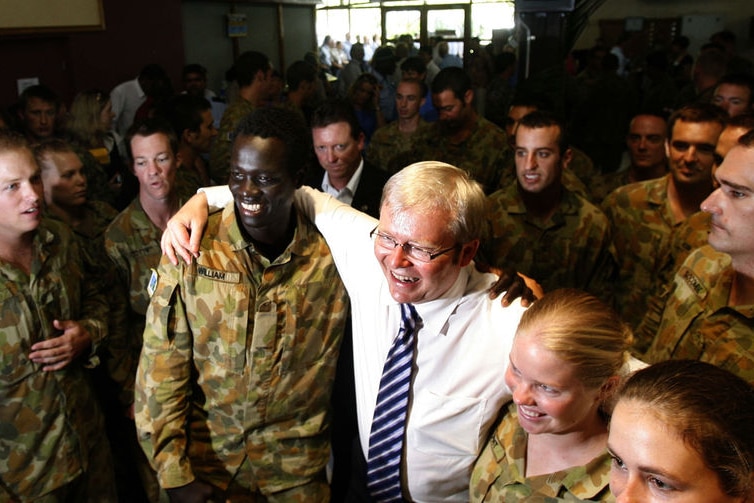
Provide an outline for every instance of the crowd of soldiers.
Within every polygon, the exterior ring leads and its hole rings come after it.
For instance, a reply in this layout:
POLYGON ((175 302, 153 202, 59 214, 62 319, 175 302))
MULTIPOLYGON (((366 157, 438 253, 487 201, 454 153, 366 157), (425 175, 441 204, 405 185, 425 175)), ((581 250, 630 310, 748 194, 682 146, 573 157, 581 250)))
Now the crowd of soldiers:
MULTIPOLYGON (((520 272, 545 292, 566 288, 584 290, 614 308, 634 334, 631 354, 648 364, 675 359, 701 360, 725 369, 754 385, 754 243, 748 218, 754 211, 754 81, 751 64, 730 50, 730 36, 714 34, 685 76, 673 66, 683 57, 648 55, 642 83, 618 74, 615 54, 599 46, 590 51, 589 65, 572 78, 578 91, 569 107, 530 82, 515 82, 515 56, 481 51, 463 67, 433 62, 431 51, 383 45, 367 63, 360 43, 354 43, 338 82, 323 76, 315 52, 288 67, 282 94, 269 58, 256 50, 243 53, 228 72, 234 87, 226 102, 207 89, 207 73, 200 65, 187 65, 183 71, 184 92, 174 94, 164 70, 153 64, 109 93, 83 91, 69 108, 44 84, 27 88, 4 121, 0 139, 0 172, 8 221, 1 224, 2 374, 0 501, 343 501, 361 469, 352 456, 367 458, 369 420, 362 419, 365 371, 370 352, 364 350, 365 299, 359 273, 371 268, 351 258, 363 237, 367 247, 395 249, 428 269, 447 259, 457 272, 469 267, 520 272), (427 161, 436 161, 437 174, 451 164, 484 190, 483 227, 441 249, 385 233, 390 227, 433 235, 426 221, 399 216, 411 180, 395 176, 427 161), (170 220, 199 188, 228 184, 234 199, 210 219, 205 235, 191 234, 202 258, 177 267, 161 255, 160 240, 170 220), (311 187, 370 217, 353 217, 356 230, 374 225, 370 236, 347 235, 351 220, 337 220, 334 243, 318 221, 319 196, 301 196, 300 185, 311 187)), ((442 470, 413 453, 417 474, 404 475, 418 499, 456 498, 469 487, 432 485, 423 470, 442 470)), ((397 300, 423 279, 398 275, 388 258, 382 272, 394 271, 389 293, 397 300)), ((467 461, 447 474, 468 473, 480 446, 467 461)), ((485 442, 498 407, 480 430, 485 442)), ((422 183, 451 183, 426 176, 422 183)), ((380 372, 385 355, 376 355, 380 372)))

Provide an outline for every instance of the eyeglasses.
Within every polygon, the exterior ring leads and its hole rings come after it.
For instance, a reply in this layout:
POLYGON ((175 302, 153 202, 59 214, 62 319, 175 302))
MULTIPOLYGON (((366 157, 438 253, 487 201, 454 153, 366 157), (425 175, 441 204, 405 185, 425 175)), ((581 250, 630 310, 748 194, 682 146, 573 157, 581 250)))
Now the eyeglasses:
POLYGON ((686 152, 691 146, 695 147, 697 153, 701 155, 711 156, 714 155, 715 149, 715 145, 707 143, 694 143, 677 140, 671 142, 672 148, 680 152, 686 152))
POLYGON ((407 243, 400 243, 390 236, 379 232, 376 226, 370 233, 370 237, 374 240, 377 245, 386 250, 391 251, 400 246, 404 253, 411 258, 421 262, 428 263, 442 255, 457 248, 457 245, 438 251, 433 251, 407 243))

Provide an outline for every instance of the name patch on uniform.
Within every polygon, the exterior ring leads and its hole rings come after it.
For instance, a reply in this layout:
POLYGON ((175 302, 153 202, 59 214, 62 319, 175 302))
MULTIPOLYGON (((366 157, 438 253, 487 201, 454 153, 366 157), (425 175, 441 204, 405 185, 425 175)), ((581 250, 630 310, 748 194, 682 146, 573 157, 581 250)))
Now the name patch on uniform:
POLYGON ((698 297, 702 298, 706 296, 706 290, 701 281, 691 270, 686 269, 682 272, 682 276, 687 285, 693 290, 698 297))
POLYGON ((202 266, 198 266, 197 271, 198 275, 214 280, 220 281, 228 283, 236 283, 240 282, 240 273, 236 272, 231 272, 212 269, 202 266))

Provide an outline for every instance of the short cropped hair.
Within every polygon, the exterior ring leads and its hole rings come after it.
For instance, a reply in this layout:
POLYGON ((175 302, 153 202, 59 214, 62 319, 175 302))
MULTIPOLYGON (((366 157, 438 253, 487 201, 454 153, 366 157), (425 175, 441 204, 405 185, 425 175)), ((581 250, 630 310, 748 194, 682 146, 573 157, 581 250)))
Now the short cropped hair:
POLYGON ((551 112, 538 110, 526 114, 518 123, 518 131, 522 127, 530 129, 537 129, 551 127, 557 127, 559 131, 557 142, 561 156, 568 148, 569 144, 565 127, 564 122, 551 112))
POLYGON ((185 129, 196 133, 199 130, 203 121, 202 113, 207 110, 211 110, 211 105, 207 99, 200 97, 187 94, 180 94, 172 97, 157 110, 157 114, 169 122, 172 128, 179 140, 179 143, 185 129))
POLYGON ((23 150, 27 151, 31 154, 33 154, 29 143, 25 136, 10 130, 0 130, 0 153, 23 150))
MULTIPOLYGON (((350 135, 354 140, 358 140, 362 131, 356 115, 351 104, 347 101, 340 99, 331 99, 326 101, 316 108, 313 113, 311 119, 311 128, 314 129, 324 128, 330 125, 341 122, 346 122, 350 127, 350 135)), ((352 86, 359 85, 365 75, 374 79, 374 76, 367 74, 362 74, 352 86)))
POLYGON ((285 146, 285 168, 293 178, 305 171, 309 162, 311 149, 311 136, 302 116, 296 111, 278 107, 270 108, 258 108, 244 118, 235 129, 232 135, 233 144, 238 137, 249 136, 254 136, 262 138, 275 138, 281 140, 285 146))
POLYGON ((207 71, 205 67, 199 64, 188 64, 183 67, 182 74, 183 80, 190 74, 198 74, 202 76, 202 78, 206 80, 207 76, 207 71))
POLYGON ((405 72, 409 71, 413 71, 420 74, 425 74, 427 71, 426 65, 424 61, 421 57, 417 56, 412 56, 407 58, 401 63, 400 67, 401 71, 405 72))
POLYGON ((288 88, 293 91, 297 90, 302 82, 314 82, 317 77, 317 68, 309 63, 302 60, 298 60, 291 64, 288 68, 285 75, 288 88))
POLYGON ((437 94, 447 90, 451 90, 456 98, 463 101, 466 92, 472 89, 472 85, 471 80, 467 73, 461 68, 453 67, 448 67, 441 70, 434 79, 431 85, 432 93, 437 94))
POLYGON ((400 80, 399 85, 404 82, 413 84, 417 86, 419 90, 419 97, 423 99, 427 94, 428 87, 424 81, 416 79, 405 78, 400 80))
POLYGON ((668 138, 672 140, 672 132, 675 124, 679 121, 694 123, 718 123, 721 127, 725 127, 727 120, 727 113, 719 107, 706 103, 694 103, 685 106, 675 111, 670 117, 668 121, 668 138))
POLYGON ((266 72, 271 68, 270 62, 268 57, 262 53, 257 51, 248 51, 241 54, 238 58, 230 71, 234 80, 237 82, 240 87, 244 87, 250 85, 259 71, 266 72))
POLYGON ((53 104, 56 110, 59 108, 60 102, 58 95, 50 88, 42 83, 37 85, 29 86, 23 91, 19 97, 19 106, 21 111, 25 110, 30 99, 35 98, 45 102, 53 104))
POLYGON ((754 113, 744 113, 731 118, 727 122, 726 127, 737 128, 743 129, 750 130, 754 129, 754 113))
POLYGON ((392 176, 384 187, 381 203, 381 212, 389 208, 392 213, 399 213, 406 210, 416 210, 427 215, 438 212, 446 212, 451 216, 446 224, 449 231, 458 243, 466 243, 482 237, 486 214, 486 197, 480 184, 472 179, 467 172, 448 164, 437 161, 424 161, 409 165, 392 176))
POLYGON ((132 141, 135 136, 147 137, 156 134, 163 134, 168 138, 171 151, 174 155, 178 153, 179 145, 176 133, 168 121, 162 117, 154 117, 136 121, 128 130, 125 137, 125 143, 127 152, 129 159, 133 160, 133 156, 131 146, 132 141))

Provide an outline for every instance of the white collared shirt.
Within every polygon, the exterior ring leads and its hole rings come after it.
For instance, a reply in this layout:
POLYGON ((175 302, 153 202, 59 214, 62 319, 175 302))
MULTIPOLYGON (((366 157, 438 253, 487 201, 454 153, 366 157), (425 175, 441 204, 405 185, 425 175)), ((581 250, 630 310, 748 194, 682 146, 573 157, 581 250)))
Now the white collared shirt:
MULTIPOLYGON (((488 299, 487 290, 496 277, 479 273, 471 265, 463 268, 451 289, 440 299, 414 305, 424 324, 418 332, 404 455, 409 495, 412 501, 468 501, 468 486, 473 463, 484 444, 501 407, 512 397, 504 382, 504 376, 515 331, 524 309, 517 300, 511 307, 503 308, 499 299, 488 299)), ((392 298, 382 270, 375 256, 369 233, 377 224, 376 220, 311 189, 297 190, 296 203, 315 223, 327 241, 352 302, 352 311, 355 381, 360 439, 363 452, 368 453, 369 436, 384 360, 401 321, 399 304, 392 298)))
POLYGON ((329 179, 329 174, 325 171, 321 185, 322 191, 334 197, 338 200, 350 206, 351 205, 361 177, 363 170, 364 163, 362 158, 357 169, 349 180, 348 184, 341 190, 339 190, 332 186, 329 179))
POLYGON ((111 105, 114 115, 112 127, 120 136, 125 137, 127 131, 134 121, 135 114, 147 98, 145 93, 138 82, 138 78, 121 83, 112 90, 110 94, 111 105))

